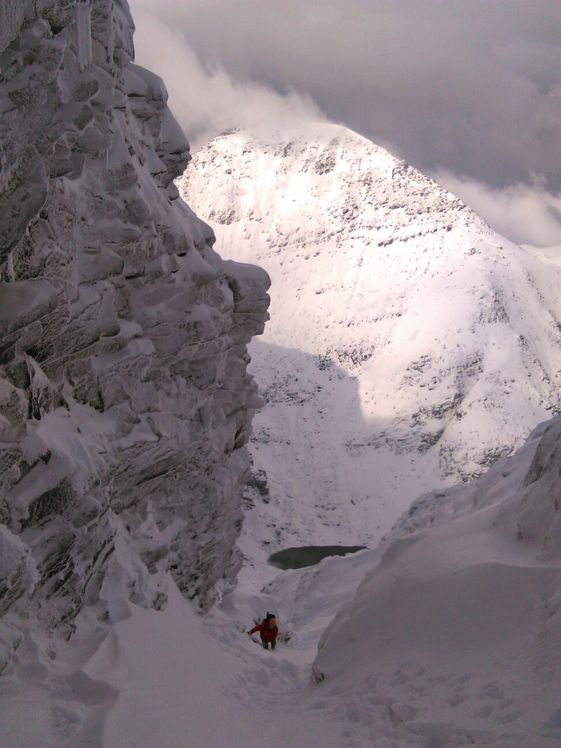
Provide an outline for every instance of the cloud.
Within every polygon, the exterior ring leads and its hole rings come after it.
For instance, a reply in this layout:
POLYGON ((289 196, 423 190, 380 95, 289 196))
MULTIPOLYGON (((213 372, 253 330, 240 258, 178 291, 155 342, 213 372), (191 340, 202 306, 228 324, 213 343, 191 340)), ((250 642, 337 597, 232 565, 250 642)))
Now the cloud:
MULTIPOLYGON (((178 30, 205 65, 218 65, 237 81, 251 81, 280 92, 294 90, 306 92, 330 118, 341 122, 377 141, 389 144, 409 161, 424 168, 442 168, 496 186, 529 180, 531 174, 543 174, 551 188, 561 187, 561 166, 551 153, 561 152, 561 29, 556 4, 548 0, 422 0, 281 0, 160 0, 153 14, 178 30)), ((133 10, 155 7, 152 0, 133 0, 133 10)), ((161 55, 170 57, 164 47, 161 55)))
POLYGON ((163 78, 169 93, 171 109, 184 128, 194 151, 220 132, 237 127, 244 127, 254 130, 263 127, 288 125, 292 120, 320 120, 325 118, 311 98, 291 90, 281 94, 262 84, 251 81, 234 80, 216 61, 205 66, 194 51, 185 41, 179 32, 153 14, 140 7, 135 12, 136 33, 135 42, 138 62, 155 71, 163 78))
MULTIPOLYGON (((426 172, 453 173, 462 185, 481 184, 489 206, 513 204, 528 212, 527 224, 537 221, 533 198, 543 200, 539 236, 552 236, 557 221, 550 213, 561 185, 561 30, 556 3, 546 0, 306 0, 150 0, 130 0, 138 28, 137 43, 139 62, 159 71, 170 88, 171 103, 185 127, 197 141, 218 129, 278 120, 284 117, 318 117, 320 112, 372 139, 426 172)), ((522 216, 513 210, 516 234, 520 236, 522 216)))
POLYGON ((561 192, 555 194, 548 192, 538 180, 532 185, 518 183, 501 189, 495 189, 472 180, 464 179, 448 172, 440 172, 433 175, 434 179, 460 198, 473 209, 496 230, 519 244, 528 244, 538 247, 546 247, 561 244, 561 192))

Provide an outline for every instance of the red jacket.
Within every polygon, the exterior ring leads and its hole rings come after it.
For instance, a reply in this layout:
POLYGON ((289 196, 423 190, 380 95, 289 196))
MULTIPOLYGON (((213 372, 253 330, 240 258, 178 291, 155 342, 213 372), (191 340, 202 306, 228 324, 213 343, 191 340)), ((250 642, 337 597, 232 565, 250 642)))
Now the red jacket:
POLYGON ((257 624, 249 633, 250 634, 257 632, 259 632, 262 642, 270 642, 275 641, 278 635, 278 628, 276 624, 270 627, 268 619, 264 619, 261 623, 257 624))

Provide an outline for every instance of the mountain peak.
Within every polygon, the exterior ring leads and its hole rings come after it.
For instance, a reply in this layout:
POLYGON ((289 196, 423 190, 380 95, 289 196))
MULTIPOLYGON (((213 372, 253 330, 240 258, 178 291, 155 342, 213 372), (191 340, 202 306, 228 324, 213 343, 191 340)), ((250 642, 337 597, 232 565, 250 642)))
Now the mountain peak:
MULTIPOLYGON (((464 224, 483 223, 461 200, 405 162, 396 158, 383 148, 344 126, 322 122, 306 122, 292 126, 289 131, 272 130, 256 133, 240 130, 221 134, 196 155, 196 171, 212 165, 216 168, 216 181, 220 183, 222 173, 228 174, 228 164, 237 166, 229 173, 238 179, 238 194, 260 194, 275 180, 278 207, 282 210, 279 220, 296 219, 299 225, 332 220, 334 203, 339 206, 346 229, 362 230, 365 234, 378 234, 378 245, 393 236, 394 241, 406 236, 405 228, 419 222, 418 217, 423 214, 430 218, 430 228, 449 226, 451 221, 458 222, 458 212, 464 212, 464 224)), ((208 217, 220 224, 224 218, 222 213, 208 217)), ((192 174, 188 170, 184 178, 185 185, 189 183, 192 174)), ((254 205, 252 219, 257 218, 254 205)))
POLYGON ((259 342, 252 347, 253 367, 271 405, 256 420, 256 440, 268 439, 266 461, 255 445, 254 460, 269 476, 273 494, 297 496, 302 507, 314 493, 309 523, 325 509, 326 527, 360 526, 356 536, 349 530, 348 542, 368 542, 422 491, 434 487, 438 481, 465 480, 484 471, 490 463, 519 446, 532 428, 558 407, 561 378, 561 308, 551 275, 561 280, 559 267, 545 267, 532 255, 493 231, 457 197, 384 149, 340 125, 307 122, 282 132, 236 132, 220 136, 198 153, 178 184, 181 193, 204 219, 217 226, 218 250, 225 256, 262 265, 271 275, 271 320, 264 335, 267 350, 259 342), (283 465, 295 465, 297 452, 330 450, 331 458, 314 472, 313 459, 302 468, 301 485, 286 485, 283 465), (292 401, 293 420, 286 413, 292 401))

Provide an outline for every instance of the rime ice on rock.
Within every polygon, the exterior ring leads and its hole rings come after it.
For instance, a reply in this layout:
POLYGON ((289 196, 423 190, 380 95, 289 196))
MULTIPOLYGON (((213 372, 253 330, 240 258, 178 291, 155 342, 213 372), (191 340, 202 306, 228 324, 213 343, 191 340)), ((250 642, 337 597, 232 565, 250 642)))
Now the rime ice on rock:
POLYGON ((76 5, 76 22, 77 44, 78 58, 81 72, 83 72, 93 59, 91 31, 91 18, 92 0, 77 0, 76 5))
POLYGON ((231 581, 240 562, 234 547, 241 521, 241 488, 249 465, 245 447, 254 408, 260 403, 255 383, 246 370, 248 341, 263 330, 268 302, 266 274, 257 268, 223 262, 213 250, 214 233, 179 199, 173 181, 189 160, 189 147, 166 105, 167 94, 160 78, 133 64, 132 21, 125 1, 6 3, 1 5, 0 156, 0 442, 0 606, 4 660, 19 635, 11 625, 22 611, 45 627, 71 633, 76 616, 84 606, 92 606, 100 620, 114 620, 123 614, 123 599, 157 607, 165 605, 164 573, 171 571, 183 593, 209 603, 216 584, 231 581))

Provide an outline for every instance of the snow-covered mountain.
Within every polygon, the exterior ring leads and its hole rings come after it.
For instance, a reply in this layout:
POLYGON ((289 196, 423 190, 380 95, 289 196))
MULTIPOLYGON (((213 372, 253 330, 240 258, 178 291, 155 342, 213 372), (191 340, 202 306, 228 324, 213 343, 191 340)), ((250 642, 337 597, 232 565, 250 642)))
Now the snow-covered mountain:
MULTIPOLYGON (((20 748, 155 748, 273 744, 283 748, 431 747, 556 748, 560 740, 560 418, 540 426, 522 450, 470 484, 434 491, 415 502, 378 549, 281 574, 262 591, 238 585, 206 619, 198 616, 185 597, 210 602, 235 575, 248 438, 253 410, 261 403, 248 367, 247 341, 263 329, 268 301, 265 272, 218 258, 212 232, 179 199, 172 182, 189 160, 187 145, 168 110, 160 79, 132 63, 132 23, 125 0, 5 0, 0 7, 0 702, 1 743, 20 748), (251 620, 270 608, 278 612, 283 637, 274 655, 254 646, 246 632, 251 620), (324 631, 314 669, 316 684, 310 683, 310 661, 324 631)), ((236 132, 212 142, 181 184, 219 225, 232 257, 262 260, 274 276, 273 324, 268 339, 251 351, 269 403, 257 428, 245 534, 243 548, 253 560, 288 539, 371 541, 421 488, 476 474, 514 445, 547 410, 556 410, 559 378, 559 254, 525 252, 497 236, 451 195, 369 142, 336 126, 309 125, 287 135, 255 138, 236 132)), ((260 584, 277 572, 262 564, 250 570, 260 584)))
MULTIPOLYGON (((133 23, 125 0, 26 2, 9 2, 0 7, 0 164, 0 617, 0 672, 27 634, 30 643, 47 630, 68 638, 80 613, 93 618, 94 628, 128 615, 127 600, 160 609, 165 603, 170 570, 182 593, 208 603, 217 582, 232 581, 241 561, 235 546, 241 523, 241 494, 248 467, 247 442, 253 409, 261 403, 253 377, 247 374, 246 343, 264 328, 268 280, 263 270, 222 261, 213 250, 214 234, 179 198, 173 181, 189 160, 189 146, 166 106, 167 95, 161 79, 133 63, 133 23)), ((42 644, 39 658, 48 657, 42 644)))
POLYGON ((561 270, 553 261, 547 264, 495 233, 458 199, 405 163, 344 127, 322 123, 311 123, 274 133, 231 132, 217 138, 197 154, 177 184, 183 196, 217 229, 219 251, 225 256, 262 265, 272 277, 271 318, 263 339, 251 345, 252 368, 262 385, 268 405, 256 418, 252 450, 255 466, 252 498, 262 518, 249 514, 247 540, 259 530, 271 548, 296 542, 374 542, 418 494, 440 484, 479 475, 501 455, 509 454, 541 419, 558 410, 561 379, 561 306, 558 292, 561 270))

